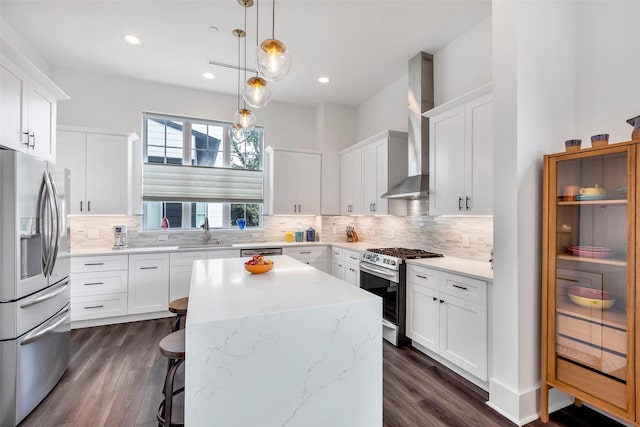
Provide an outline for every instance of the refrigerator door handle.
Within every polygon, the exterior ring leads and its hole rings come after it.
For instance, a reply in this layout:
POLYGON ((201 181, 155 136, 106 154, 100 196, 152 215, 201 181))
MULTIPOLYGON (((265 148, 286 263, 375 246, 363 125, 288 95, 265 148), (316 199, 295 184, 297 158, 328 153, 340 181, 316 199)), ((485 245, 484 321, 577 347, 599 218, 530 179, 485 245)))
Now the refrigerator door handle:
POLYGON ((61 282, 60 285, 55 285, 56 289, 50 292, 45 294, 28 300, 21 304, 20 303, 20 308, 27 308, 34 305, 41 303, 50 299, 58 295, 63 292, 69 287, 70 279, 67 279, 61 282))
POLYGON ((68 304, 61 312, 49 321, 44 323, 39 327, 28 333, 20 343, 20 345, 27 345, 32 343, 43 337, 50 332, 54 330, 64 323, 69 319, 70 315, 70 307, 68 304), (57 318, 57 320, 53 323, 49 323, 57 318))
POLYGON ((38 205, 39 218, 38 223, 39 234, 41 235, 42 265, 42 271, 45 276, 47 276, 49 255, 49 248, 48 244, 51 238, 48 236, 49 228, 46 223, 48 218, 46 215, 47 213, 47 192, 48 192, 46 183, 47 179, 45 172, 41 185, 39 194, 38 205))
POLYGON ((53 239, 53 250, 51 259, 49 275, 53 273, 59 249, 59 240, 61 236, 61 229, 62 229, 60 208, 58 203, 59 197, 54 178, 49 171, 49 177, 51 189, 52 213, 55 215, 54 228, 55 231, 53 239))
POLYGON ((55 199, 55 195, 49 173, 45 171, 45 178, 49 215, 48 221, 46 221, 48 240, 49 240, 48 244, 46 268, 44 271, 45 276, 49 276, 53 270, 53 266, 55 254, 55 246, 57 242, 56 238, 57 232, 57 224, 58 218, 56 210, 57 210, 57 202, 55 199))

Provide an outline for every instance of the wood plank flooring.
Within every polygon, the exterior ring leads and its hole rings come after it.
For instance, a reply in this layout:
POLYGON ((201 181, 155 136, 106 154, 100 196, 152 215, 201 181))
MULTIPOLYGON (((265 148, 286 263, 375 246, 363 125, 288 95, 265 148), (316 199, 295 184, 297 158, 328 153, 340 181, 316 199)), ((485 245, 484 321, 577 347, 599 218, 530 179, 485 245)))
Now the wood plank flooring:
MULTIPOLYGON (((44 427, 157 426, 155 415, 161 396, 161 391, 167 361, 158 352, 158 343, 171 329, 171 319, 160 319, 148 321, 74 330, 71 335, 72 360, 68 369, 58 385, 19 427, 44 427)), ((486 405, 487 393, 448 370, 439 364, 411 347, 398 349, 384 342, 384 427, 425 427, 514 426, 486 405)), ((552 414, 550 423, 545 425, 538 420, 527 425, 531 427, 582 427, 593 426, 604 427, 621 425, 587 408, 572 406, 552 414)), ((177 385, 184 380, 179 370, 177 385)))

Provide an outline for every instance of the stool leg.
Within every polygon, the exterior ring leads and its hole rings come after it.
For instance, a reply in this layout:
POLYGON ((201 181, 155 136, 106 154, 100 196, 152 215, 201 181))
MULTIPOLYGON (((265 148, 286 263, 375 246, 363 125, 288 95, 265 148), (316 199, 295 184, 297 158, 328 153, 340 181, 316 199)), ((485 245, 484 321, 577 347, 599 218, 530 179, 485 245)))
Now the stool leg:
POLYGON ((170 359, 170 366, 165 380, 164 393, 164 407, 163 409, 164 427, 170 427, 171 425, 172 408, 174 391, 173 390, 173 384, 175 375, 178 368, 183 361, 182 359, 170 359))
POLYGON ((172 331, 173 332, 175 332, 180 329, 180 321, 183 316, 178 314, 175 319, 173 324, 172 331))

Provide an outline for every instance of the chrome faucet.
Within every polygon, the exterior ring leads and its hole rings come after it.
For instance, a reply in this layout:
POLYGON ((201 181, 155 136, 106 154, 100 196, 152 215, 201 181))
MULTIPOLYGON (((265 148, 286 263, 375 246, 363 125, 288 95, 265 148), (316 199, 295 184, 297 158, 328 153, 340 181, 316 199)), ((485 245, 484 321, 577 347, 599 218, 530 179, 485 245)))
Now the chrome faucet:
POLYGON ((200 227, 204 229, 205 235, 204 239, 205 243, 209 243, 208 242, 212 236, 212 234, 209 230, 209 224, 208 217, 205 217, 203 225, 200 227))

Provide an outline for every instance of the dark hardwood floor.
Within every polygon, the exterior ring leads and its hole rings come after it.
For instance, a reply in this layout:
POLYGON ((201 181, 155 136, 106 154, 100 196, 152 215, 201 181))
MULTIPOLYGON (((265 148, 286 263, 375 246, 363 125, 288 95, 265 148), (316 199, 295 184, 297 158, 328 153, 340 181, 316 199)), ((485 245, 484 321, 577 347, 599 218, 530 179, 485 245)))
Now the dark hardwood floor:
MULTIPOLYGON (((161 396, 161 389, 167 362, 158 351, 158 341, 171 331, 171 319, 156 320, 74 330, 71 336, 72 359, 69 367, 58 385, 23 423, 20 427, 88 426, 157 426, 155 415, 161 396)), ((384 342, 384 427, 441 426, 514 426, 486 405, 487 393, 466 381, 411 347, 398 349, 384 342)), ((621 426, 588 408, 571 406, 553 414, 550 423, 545 425, 538 420, 527 425, 531 427, 552 427, 621 426)), ((177 384, 183 381, 183 376, 178 375, 177 384)))

